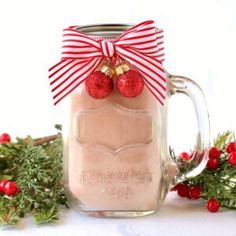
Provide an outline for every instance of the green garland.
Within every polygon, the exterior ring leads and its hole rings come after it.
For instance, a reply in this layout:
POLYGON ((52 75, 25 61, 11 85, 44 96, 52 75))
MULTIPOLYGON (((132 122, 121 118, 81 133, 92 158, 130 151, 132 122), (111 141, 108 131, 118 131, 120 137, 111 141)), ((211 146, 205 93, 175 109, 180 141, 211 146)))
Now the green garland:
POLYGON ((21 217, 24 217, 26 213, 31 212, 33 213, 35 223, 39 224, 46 222, 51 222, 57 219, 60 205, 67 206, 67 200, 64 194, 62 179, 62 137, 59 133, 54 140, 45 138, 33 140, 30 136, 25 139, 18 138, 16 143, 11 142, 0 145, 0 180, 3 179, 14 180, 20 188, 20 192, 15 196, 10 197, 6 195, 0 195, 0 224, 4 225, 8 224, 13 225, 17 223, 21 217))
MULTIPOLYGON (((0 195, 0 225, 15 225, 21 217, 24 217, 26 213, 32 212, 36 224, 51 222, 57 220, 61 206, 68 207, 67 200, 64 193, 62 177, 62 137, 60 132, 56 135, 34 140, 30 136, 25 139, 17 138, 17 143, 9 142, 0 145, 0 180, 5 179, 15 181, 20 188, 20 192, 14 196, 0 195)), ((227 161, 228 155, 225 150, 226 146, 233 138, 233 132, 227 132, 218 136, 213 144, 221 150, 220 163, 218 170, 208 170, 207 168, 198 176, 184 183, 190 187, 197 185, 201 186, 202 190, 201 197, 205 199, 215 198, 219 200, 222 206, 227 208, 236 209, 236 167, 228 164, 227 161)), ((178 166, 183 169, 183 161, 178 160, 178 166)))
MULTIPOLYGON (((210 169, 206 167, 201 174, 194 178, 184 182, 190 189, 193 186, 200 186, 202 191, 201 193, 201 197, 206 200, 213 199, 217 199, 222 207, 225 207, 231 209, 236 209, 236 166, 228 163, 228 159, 230 155, 226 150, 227 145, 231 142, 235 142, 235 136, 233 132, 228 131, 221 134, 214 140, 213 146, 217 148, 220 152, 219 161, 219 166, 215 169, 210 169)), ((180 169, 184 166, 183 160, 179 160, 178 162, 180 169)))

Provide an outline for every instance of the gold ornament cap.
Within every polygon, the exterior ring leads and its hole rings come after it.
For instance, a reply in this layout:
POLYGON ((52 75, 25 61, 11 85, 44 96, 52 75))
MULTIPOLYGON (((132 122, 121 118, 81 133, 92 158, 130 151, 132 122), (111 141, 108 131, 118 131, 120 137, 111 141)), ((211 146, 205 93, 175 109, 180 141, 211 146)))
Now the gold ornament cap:
POLYGON ((115 69, 116 75, 120 75, 123 74, 128 71, 131 70, 132 67, 127 63, 121 63, 123 64, 119 64, 118 67, 117 65, 115 69))
POLYGON ((103 73, 107 76, 111 78, 112 78, 115 73, 115 71, 113 69, 106 65, 103 65, 100 71, 103 73))

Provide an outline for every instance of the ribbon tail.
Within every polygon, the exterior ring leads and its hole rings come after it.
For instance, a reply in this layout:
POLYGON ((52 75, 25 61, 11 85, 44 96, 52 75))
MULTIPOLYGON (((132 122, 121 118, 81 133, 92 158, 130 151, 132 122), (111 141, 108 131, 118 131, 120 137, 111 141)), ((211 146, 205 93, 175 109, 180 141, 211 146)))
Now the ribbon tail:
POLYGON ((52 90, 54 102, 54 105, 58 104, 59 102, 74 90, 98 67, 102 60, 102 57, 93 57, 95 58, 90 58, 82 60, 74 59, 66 59, 62 61, 55 66, 50 69, 50 74, 49 76, 51 81, 50 84, 52 86, 52 90))
POLYGON ((163 89, 161 85, 160 85, 158 81, 153 80, 153 78, 152 78, 146 74, 141 70, 135 67, 136 69, 143 77, 145 85, 155 98, 163 105, 166 97, 166 90, 163 89))
POLYGON ((152 94, 160 103, 162 105, 164 104, 165 98, 166 96, 162 94, 159 90, 157 90, 155 86, 152 85, 149 81, 144 78, 144 81, 145 85, 152 94))

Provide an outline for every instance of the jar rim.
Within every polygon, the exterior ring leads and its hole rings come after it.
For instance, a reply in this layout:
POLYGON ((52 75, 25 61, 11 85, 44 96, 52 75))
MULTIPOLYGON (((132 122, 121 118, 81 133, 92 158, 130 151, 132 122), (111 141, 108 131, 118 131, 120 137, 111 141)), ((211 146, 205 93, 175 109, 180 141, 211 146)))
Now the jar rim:
POLYGON ((92 24, 88 25, 83 25, 75 27, 75 29, 86 34, 94 36, 111 37, 116 37, 126 30, 132 27, 134 25, 132 24, 92 24))

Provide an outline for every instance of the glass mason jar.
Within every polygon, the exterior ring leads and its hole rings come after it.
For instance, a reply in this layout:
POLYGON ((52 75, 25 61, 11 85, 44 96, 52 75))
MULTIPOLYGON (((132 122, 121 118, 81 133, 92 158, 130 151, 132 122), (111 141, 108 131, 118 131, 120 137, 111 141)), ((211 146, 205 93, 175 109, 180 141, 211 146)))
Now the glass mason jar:
MULTIPOLYGON (((64 145, 64 180, 66 192, 70 206, 83 214, 102 217, 134 217, 147 215, 156 212, 162 204, 170 188, 175 184, 197 175, 203 170, 206 164, 209 141, 209 122, 207 109, 202 91, 196 83, 186 77, 171 75, 167 73, 167 98, 163 107, 145 86, 140 96, 129 98, 120 95, 115 87, 110 95, 103 99, 95 99, 88 95, 84 83, 71 93, 66 106, 68 110, 64 112, 68 119, 63 127, 64 145), (175 93, 185 93, 193 102, 196 113, 198 125, 198 133, 196 139, 196 143, 192 157, 188 164, 186 172, 179 172, 177 165, 171 158, 167 144, 167 113, 168 99, 175 93)), ((130 25, 119 24, 115 25, 93 25, 78 27, 77 30, 96 37, 115 38, 125 30, 129 29, 130 25)))

